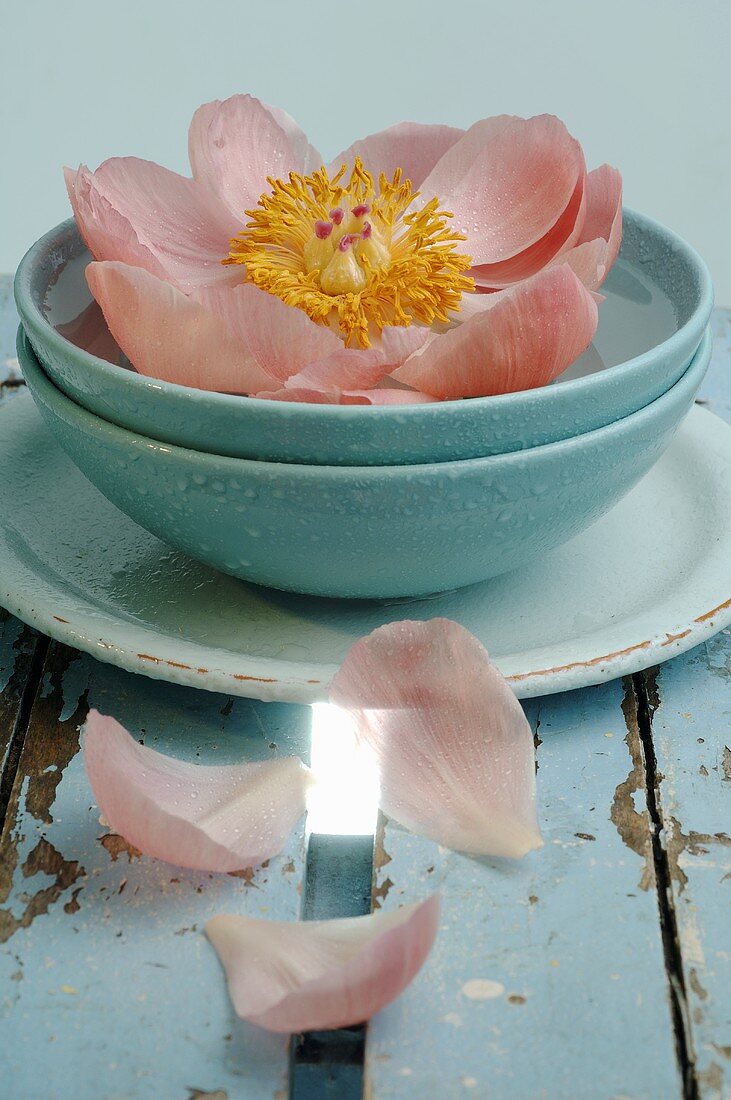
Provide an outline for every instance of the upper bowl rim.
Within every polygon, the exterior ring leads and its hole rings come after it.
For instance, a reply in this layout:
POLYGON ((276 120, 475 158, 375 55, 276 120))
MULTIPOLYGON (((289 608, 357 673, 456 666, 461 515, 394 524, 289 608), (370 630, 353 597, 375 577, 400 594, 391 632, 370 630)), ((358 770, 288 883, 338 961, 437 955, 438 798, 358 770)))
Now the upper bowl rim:
MULTIPOLYGON (((421 404, 388 406, 331 405, 300 402, 283 402, 192 388, 129 371, 96 356, 73 344, 57 331, 34 299, 30 287, 35 267, 40 257, 57 245, 58 238, 78 230, 74 217, 60 223, 40 237, 28 250, 20 261, 14 280, 15 301, 24 326, 36 335, 41 342, 53 345, 59 354, 76 356, 96 371, 114 376, 115 382, 136 391, 147 388, 170 394, 173 398, 230 410, 245 409, 253 415, 258 411, 290 418, 295 415, 307 418, 337 417, 344 419, 375 417, 403 422, 403 418, 457 417, 466 409, 476 412, 533 401, 539 393, 547 401, 570 399, 571 395, 579 395, 593 388, 604 372, 566 381, 557 387, 540 387, 498 395, 421 404)), ((634 221, 642 228, 665 238, 696 272, 699 288, 699 299, 689 318, 669 337, 641 354, 611 367, 612 380, 621 384, 622 379, 659 355, 672 355, 676 348, 694 340, 696 350, 707 325, 713 305, 713 287, 709 270, 699 253, 673 230, 648 215, 623 207, 623 218, 634 221)))
POLYGON ((562 450, 581 454, 582 450, 596 442, 597 437, 623 433, 647 420, 658 407, 677 398, 677 390, 687 384, 688 375, 698 370, 701 363, 703 378, 709 363, 713 345, 713 336, 709 327, 705 328, 701 341, 688 366, 678 381, 658 398, 633 413, 587 432, 572 437, 522 450, 473 458, 407 465, 338 466, 282 462, 219 455, 163 442, 108 421, 78 404, 60 390, 47 375, 21 325, 18 330, 17 340, 19 354, 30 359, 38 375, 37 383, 50 394, 48 403, 56 406, 56 415, 63 415, 63 409, 68 407, 70 415, 88 432, 100 433, 129 445, 130 440, 151 450, 165 453, 174 463, 189 462, 191 456, 199 467, 210 469, 211 475, 224 472, 240 478, 247 469, 256 468, 257 472, 281 476, 284 470, 288 476, 320 479, 324 477, 345 480, 357 477, 363 481, 376 480, 385 476, 413 478, 439 473, 448 477, 467 470, 474 472, 507 467, 562 450))

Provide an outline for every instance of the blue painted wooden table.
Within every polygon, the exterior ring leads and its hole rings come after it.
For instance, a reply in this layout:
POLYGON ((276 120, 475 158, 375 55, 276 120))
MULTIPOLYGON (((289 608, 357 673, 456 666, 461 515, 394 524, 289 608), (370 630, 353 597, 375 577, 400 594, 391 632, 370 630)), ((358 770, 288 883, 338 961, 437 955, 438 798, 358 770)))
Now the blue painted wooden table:
MULTIPOLYGON (((373 838, 307 836, 304 824, 280 856, 246 875, 216 876, 182 871, 141 857, 100 824, 80 763, 78 728, 90 706, 112 713, 149 745, 192 759, 217 763, 309 751, 311 709, 213 695, 134 676, 57 645, 0 612, 0 1097, 9 1100, 245 1100, 366 1097, 370 1100, 452 1100, 458 1098, 622 1100, 731 1097, 731 949, 726 942, 731 884, 731 632, 727 632, 656 670, 587 690, 535 700, 526 708, 536 733, 540 807, 547 848, 514 865, 462 857, 380 819, 373 838), (254 1029, 233 1016, 214 953, 200 930, 209 916, 224 911, 283 919, 335 916, 417 900, 439 888, 445 897, 441 934, 423 971, 402 997, 364 1028, 285 1039, 254 1029)), ((714 363, 700 399, 731 420, 731 313, 716 311, 714 363)), ((0 380, 3 402, 21 387, 12 352, 16 324, 8 279, 0 280, 0 380)))

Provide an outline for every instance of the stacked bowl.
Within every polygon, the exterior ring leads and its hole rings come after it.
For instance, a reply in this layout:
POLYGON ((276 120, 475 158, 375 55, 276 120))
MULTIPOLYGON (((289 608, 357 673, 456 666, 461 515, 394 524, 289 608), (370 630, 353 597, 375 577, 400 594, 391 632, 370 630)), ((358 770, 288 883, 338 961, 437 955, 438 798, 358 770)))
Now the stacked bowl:
POLYGON ((16 279, 16 299, 21 318, 17 352, 29 389, 59 444, 107 499, 160 539, 223 571, 252 582, 301 593, 350 598, 418 596, 460 587, 508 571, 562 544, 607 512, 658 460, 693 403, 710 358, 711 283, 706 267, 689 245, 651 219, 626 210, 622 251, 602 290, 599 329, 592 347, 551 386, 499 396, 420 405, 349 406, 270 401, 192 389, 138 375, 118 354, 86 287, 83 271, 90 258, 73 222, 66 222, 38 241, 22 261, 16 279))

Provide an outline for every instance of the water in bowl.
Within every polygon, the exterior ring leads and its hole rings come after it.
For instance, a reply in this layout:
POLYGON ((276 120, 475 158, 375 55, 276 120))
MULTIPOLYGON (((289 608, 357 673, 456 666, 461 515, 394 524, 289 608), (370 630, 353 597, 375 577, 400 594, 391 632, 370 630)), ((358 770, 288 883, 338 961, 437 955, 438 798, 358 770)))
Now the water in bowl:
MULTIPOLYGON (((669 297, 638 266, 619 257, 602 289, 605 299, 599 308, 599 325, 594 341, 572 366, 557 379, 559 383, 589 375, 626 361, 650 349, 671 336, 679 324, 669 297)), ((47 316, 56 329, 72 343, 95 355, 119 366, 130 367, 108 329, 100 309, 91 296, 83 273, 89 259, 88 252, 83 252, 69 260, 49 289, 44 306, 47 316)))

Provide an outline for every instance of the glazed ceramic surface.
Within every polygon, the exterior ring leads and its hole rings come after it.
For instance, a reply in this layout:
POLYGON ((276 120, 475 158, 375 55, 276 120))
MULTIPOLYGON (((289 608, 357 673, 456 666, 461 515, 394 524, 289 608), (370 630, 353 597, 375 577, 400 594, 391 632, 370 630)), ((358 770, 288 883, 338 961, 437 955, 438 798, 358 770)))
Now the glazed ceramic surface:
POLYGON ((450 616, 478 635, 521 698, 601 682, 655 664, 693 646, 731 621, 731 427, 696 407, 656 466, 611 512, 584 533, 532 565, 470 588, 424 600, 336 601, 294 596, 251 585, 217 572, 164 545, 117 510, 82 476, 58 445, 29 398, 20 396, 0 411, 0 514, 13 520, 0 526, 0 603, 27 622, 74 647, 138 673, 230 694, 303 702, 324 698, 328 683, 352 643, 387 620, 450 616))
POLYGON ((227 573, 270 587, 315 595, 365 598, 421 595, 461 587, 513 569, 567 541, 605 512, 645 474, 660 456, 691 405, 710 359, 711 337, 707 333, 690 367, 675 386, 652 404, 621 421, 581 436, 528 451, 460 462, 413 466, 371 467, 306 466, 226 458, 178 448, 118 428, 74 404, 47 379, 21 330, 17 347, 24 376, 40 410, 62 447, 92 482, 125 513, 166 542, 227 573))
POLYGON ((15 289, 19 311, 33 346, 50 377, 67 395, 99 416, 134 431, 189 448, 237 457, 315 464, 383 465, 455 460, 524 449, 581 434, 631 414, 657 398, 679 379, 697 348, 711 313, 712 290, 707 269, 695 252, 675 234, 647 217, 627 211, 621 255, 604 286, 598 333, 591 348, 550 387, 502 396, 408 407, 347 407, 264 401, 189 389, 146 378, 121 365, 97 306, 92 301, 83 275, 89 256, 72 221, 61 224, 35 244, 19 266, 15 289))

